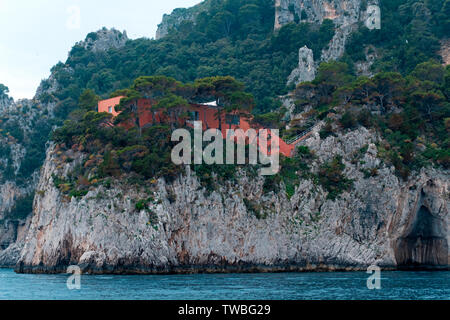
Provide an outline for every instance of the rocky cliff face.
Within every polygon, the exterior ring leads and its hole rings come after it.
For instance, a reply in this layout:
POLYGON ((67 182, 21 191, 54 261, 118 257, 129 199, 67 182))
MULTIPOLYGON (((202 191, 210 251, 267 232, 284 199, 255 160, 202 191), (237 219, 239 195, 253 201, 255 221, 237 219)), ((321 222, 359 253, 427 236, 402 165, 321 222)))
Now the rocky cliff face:
POLYGON ((209 1, 204 1, 199 4, 193 7, 189 8, 178 8, 174 10, 171 14, 164 14, 162 21, 158 26, 155 37, 157 40, 162 38, 166 36, 171 28, 175 28, 179 26, 183 21, 195 21, 198 14, 208 9, 209 1))
POLYGON ((321 24, 326 19, 330 19, 334 21, 337 28, 341 28, 352 25, 362 20, 368 28, 372 29, 381 28, 380 19, 379 0, 289 0, 275 0, 275 31, 284 25, 293 21, 306 22, 317 24, 321 24))
POLYGON ((442 58, 444 65, 449 65, 450 63, 450 39, 445 39, 441 41, 441 48, 439 52, 439 53, 442 58))
MULTIPOLYGON (((27 225, 27 219, 17 219, 8 215, 16 204, 18 199, 21 199, 34 192, 34 188, 37 184, 39 178, 36 172, 29 177, 25 183, 18 183, 13 176, 18 173, 25 160, 26 149, 23 144, 17 141, 10 133, 3 129, 0 138, 0 144, 3 151, 0 156, 0 266, 14 266, 16 263, 23 244, 23 235, 27 225)), ((3 99, 4 104, 0 110, 0 118, 4 124, 12 123, 25 133, 30 130, 29 123, 42 115, 32 108, 33 102, 29 100, 22 100, 15 102, 11 99, 3 99), (22 109, 29 110, 28 114, 22 118, 22 109)), ((5 127, 9 129, 12 127, 5 127)))
MULTIPOLYGON (((186 174, 170 185, 160 180, 147 190, 118 181, 109 189, 103 186, 93 189, 82 199, 68 199, 55 188, 51 176, 58 175, 65 176, 77 163, 63 163, 56 149, 50 148, 41 175, 31 223, 16 271, 22 272, 63 272, 68 265, 79 264, 85 272, 100 273, 140 273, 305 270, 361 270, 372 264, 377 264, 386 268, 394 268, 416 264, 448 267, 449 173, 429 168, 416 173, 408 182, 401 181, 394 175, 394 168, 385 165, 377 158, 376 135, 363 127, 355 131, 322 140, 317 133, 305 142, 317 156, 312 166, 315 171, 321 163, 337 155, 341 155, 346 166, 345 175, 354 181, 354 188, 335 201, 327 199, 327 192, 310 180, 302 180, 290 200, 284 193, 263 193, 262 178, 250 178, 242 173, 237 183, 230 183, 209 194, 205 193, 194 174, 187 168, 186 174), (144 211, 136 210, 136 201, 151 197, 152 201, 144 211), (368 178, 362 172, 376 168, 377 174, 368 178), (256 219, 254 211, 267 218, 256 219)), ((82 161, 83 155, 70 152, 69 157, 82 161)))
MULTIPOLYGON (((323 51, 319 61, 310 61, 310 57, 305 48, 301 48, 299 57, 300 63, 287 80, 288 84, 293 83, 298 84, 305 81, 310 81, 314 79, 315 74, 318 64, 323 61, 338 60, 344 53, 346 44, 352 32, 357 28, 359 23, 363 23, 369 29, 381 29, 381 11, 379 5, 379 0, 274 0, 275 12, 274 10, 275 19, 274 31, 279 30, 282 26, 292 22, 306 22, 314 24, 320 24, 326 19, 333 20, 336 28, 334 37, 323 51), (301 62, 306 58, 307 62, 301 62), (314 67, 310 68, 313 63, 314 67)), ((157 27, 156 40, 166 36, 170 28, 176 28, 182 21, 194 21, 198 14, 203 11, 207 10, 209 3, 207 0, 198 5, 187 9, 175 9, 171 15, 164 15, 162 23, 157 27)), ((362 69, 360 74, 368 74, 367 66, 373 62, 368 60, 359 62, 359 67, 362 69)))
POLYGON ((316 75, 316 64, 315 66, 313 51, 305 46, 299 50, 299 64, 297 68, 293 70, 291 74, 288 79, 288 84, 294 83, 297 84, 302 82, 313 81, 316 75))
MULTIPOLYGON (((1 172, 0 213, 0 265, 16 265, 17 272, 65 272, 67 265, 78 264, 88 273, 137 273, 320 270, 361 270, 372 264, 390 268, 421 266, 448 268, 449 248, 449 171, 429 168, 413 173, 408 181, 399 180, 391 167, 377 157, 377 135, 373 132, 361 128, 324 139, 316 132, 303 142, 316 156, 311 165, 312 171, 317 172, 320 165, 338 155, 342 156, 346 178, 353 180, 353 187, 336 200, 329 199, 326 191, 312 179, 300 180, 293 196, 289 198, 285 193, 264 192, 262 178, 250 177, 242 170, 237 182, 224 184, 212 193, 205 192, 196 176, 187 167, 185 175, 170 183, 160 180, 148 188, 127 183, 125 178, 103 186, 93 187, 83 198, 67 197, 55 187, 54 176, 66 176, 85 160, 86 154, 74 151, 63 152, 53 145, 49 147, 44 165, 19 184, 1 172), (35 191, 32 216, 21 220, 7 218, 7 214, 18 199, 35 191), (145 209, 137 210, 136 203, 143 199, 151 199, 145 209), (76 160, 70 163, 64 161, 65 156, 76 160)), ((277 27, 299 18, 315 23, 332 18, 337 26, 336 36, 322 55, 323 60, 338 58, 344 48, 347 37, 358 21, 378 28, 377 1, 368 1, 367 7, 362 6, 363 1, 311 1, 277 0, 277 27)), ((30 124, 39 118, 51 119, 54 115, 55 102, 40 102, 39 97, 62 89, 52 74, 39 88, 35 99, 4 107, 0 117, 9 121, 16 121, 25 134, 31 130, 30 124)), ((96 51, 124 45, 128 38, 115 31, 102 30, 77 45, 96 51)), ((308 81, 314 79, 316 63, 309 48, 301 48, 299 66, 290 77, 291 82, 308 81)), ((4 135, 0 143, 10 146, 11 171, 16 174, 20 169, 27 150, 10 135, 4 135)), ((192 11, 177 11, 172 22, 168 16, 160 27, 159 36, 163 36, 171 26, 195 15, 192 11)), ((4 169, 9 162, 0 157, 0 163, 4 169)), ((74 71, 68 67, 64 67, 67 74, 74 71)))
POLYGON ((113 28, 111 29, 104 28, 94 33, 90 33, 84 41, 78 43, 76 44, 81 46, 87 50, 91 50, 94 52, 105 51, 111 48, 119 48, 124 46, 128 39, 126 31, 121 32, 113 28))
POLYGON ((0 226, 0 266, 13 268, 16 264, 20 257, 20 255, 24 245, 25 237, 28 232, 31 220, 31 215, 29 217, 23 220, 7 220, 3 222, 0 226))
POLYGON ((0 135, 0 147, 3 151, 0 155, 0 266, 13 266, 17 261, 23 242, 23 234, 27 224, 27 219, 23 217, 15 217, 10 214, 18 202, 27 197, 32 195, 39 180, 39 169, 25 177, 17 178, 22 167, 27 165, 27 147, 23 140, 18 140, 17 134, 11 133, 11 130, 18 132, 26 139, 33 131, 35 125, 39 126, 38 118, 44 121, 51 112, 53 104, 46 105, 42 104, 37 100, 22 100, 15 102, 11 100, 11 104, 7 106, 0 111, 0 118, 4 126, 0 135))
POLYGON ((2 113, 6 111, 8 109, 13 105, 14 105, 14 100, 7 95, 6 94, 2 96, 0 96, 0 113, 2 113))
MULTIPOLYGON (((34 98, 16 101, 6 96, 0 99, 0 209, 0 266, 5 265, 10 266, 16 264, 23 242, 23 234, 30 219, 18 218, 10 216, 11 211, 18 202, 25 198, 33 195, 39 180, 39 168, 24 176, 20 174, 21 168, 27 165, 29 144, 30 137, 40 130, 42 126, 52 121, 55 117, 55 111, 58 101, 42 98, 50 96, 61 89, 53 71, 49 78, 43 81, 37 90, 34 98)), ((117 48, 123 46, 128 39, 126 33, 122 33, 114 29, 107 29, 103 28, 97 32, 89 34, 85 41, 76 44, 94 52, 107 50, 113 47, 117 48)), ((69 67, 64 65, 64 71, 69 75, 74 71, 69 67)))
MULTIPOLYGON (((344 53, 346 44, 351 34, 361 21, 369 29, 381 29, 381 13, 378 0, 363 1, 361 0, 325 0, 321 1, 301 0, 276 0, 275 9, 275 31, 284 25, 294 21, 321 24, 325 18, 333 20, 336 28, 334 36, 327 48, 323 49, 320 61, 315 62, 315 69, 321 61, 338 60, 344 53)), ((309 81, 310 75, 316 73, 311 71, 310 62, 307 67, 300 61, 299 67, 293 71, 297 75, 302 74, 309 75, 305 78, 299 77, 289 77, 288 82, 297 84, 305 81, 309 81)), ((365 61, 360 63, 362 68, 371 61, 365 61)), ((299 59, 303 59, 302 51, 300 51, 299 59)), ((366 69, 361 73, 367 73, 366 69)))

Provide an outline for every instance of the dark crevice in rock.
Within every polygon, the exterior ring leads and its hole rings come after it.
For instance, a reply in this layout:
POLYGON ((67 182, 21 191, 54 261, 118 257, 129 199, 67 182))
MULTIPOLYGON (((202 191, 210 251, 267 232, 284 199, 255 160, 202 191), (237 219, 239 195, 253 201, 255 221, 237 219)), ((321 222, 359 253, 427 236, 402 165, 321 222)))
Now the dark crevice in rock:
POLYGON ((446 236, 447 230, 447 225, 443 219, 432 214, 426 206, 420 205, 419 209, 413 222, 406 234, 406 235, 397 239, 395 252, 397 263, 400 269, 433 269, 448 268, 448 245, 446 236))
POLYGON ((10 245, 16 242, 17 238, 18 228, 19 222, 15 220, 7 220, 2 223, 0 223, 0 251, 2 250, 6 250, 10 245))

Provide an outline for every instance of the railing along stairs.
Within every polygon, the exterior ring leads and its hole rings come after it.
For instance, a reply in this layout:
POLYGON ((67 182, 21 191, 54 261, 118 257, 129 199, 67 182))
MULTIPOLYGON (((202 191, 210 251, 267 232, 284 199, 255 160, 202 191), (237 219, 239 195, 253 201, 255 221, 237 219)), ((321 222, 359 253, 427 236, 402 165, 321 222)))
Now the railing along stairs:
POLYGON ((304 131, 295 137, 285 142, 289 145, 291 145, 300 140, 311 133, 318 125, 318 123, 316 123, 308 129, 304 131))

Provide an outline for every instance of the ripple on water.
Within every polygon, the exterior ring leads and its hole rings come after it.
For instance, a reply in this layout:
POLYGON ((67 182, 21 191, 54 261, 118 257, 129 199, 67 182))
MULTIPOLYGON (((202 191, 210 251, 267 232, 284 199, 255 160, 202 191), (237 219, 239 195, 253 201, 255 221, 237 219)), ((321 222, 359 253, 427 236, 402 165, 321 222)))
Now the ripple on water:
POLYGON ((383 272, 381 282, 382 290, 368 290, 366 285, 368 274, 363 272, 345 273, 307 273, 239 274, 160 275, 134 276, 84 275, 81 279, 81 290, 68 290, 66 284, 69 275, 31 275, 15 274, 11 269, 0 269, 0 299, 65 299, 69 300, 90 299, 105 299, 120 300, 124 299, 179 300, 196 300, 200 299, 211 300, 253 300, 278 299, 282 300, 323 299, 337 300, 348 299, 450 299, 450 272, 446 271, 438 272, 383 272))

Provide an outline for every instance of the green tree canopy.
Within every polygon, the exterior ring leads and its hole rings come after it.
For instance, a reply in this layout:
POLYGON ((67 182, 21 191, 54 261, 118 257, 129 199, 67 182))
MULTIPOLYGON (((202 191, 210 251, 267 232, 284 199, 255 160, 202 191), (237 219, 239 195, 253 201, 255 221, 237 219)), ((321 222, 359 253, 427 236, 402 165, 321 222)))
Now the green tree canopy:
POLYGON ((94 91, 90 89, 86 89, 80 96, 78 102, 79 108, 86 111, 93 111, 97 110, 98 101, 100 100, 100 97, 96 95, 94 91))
POLYGON ((0 83, 0 98, 5 97, 7 97, 9 92, 9 88, 6 86, 0 83))

